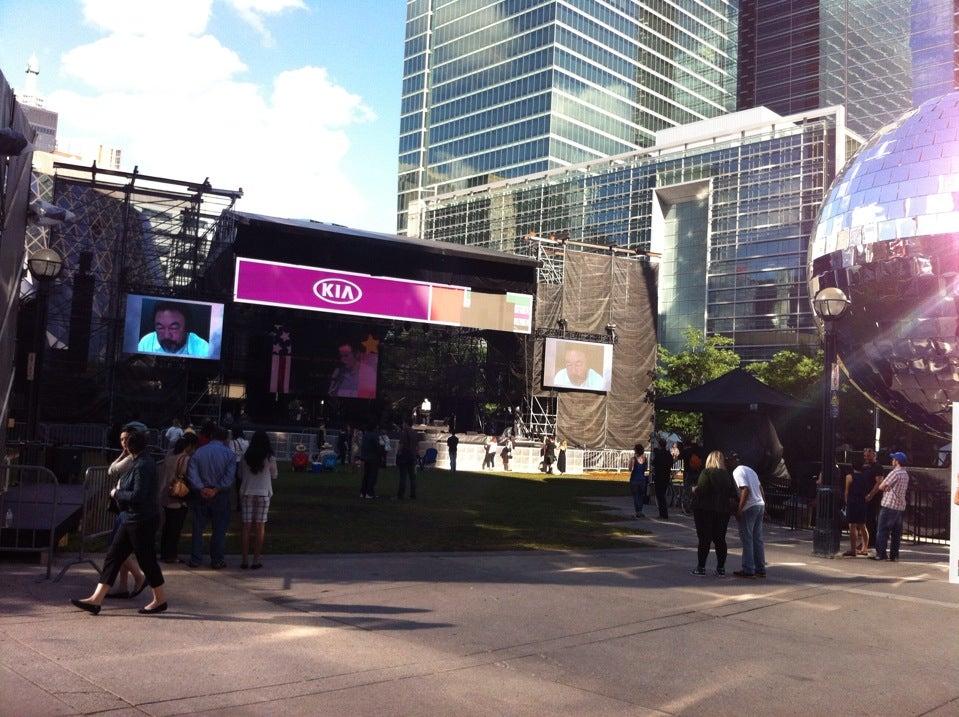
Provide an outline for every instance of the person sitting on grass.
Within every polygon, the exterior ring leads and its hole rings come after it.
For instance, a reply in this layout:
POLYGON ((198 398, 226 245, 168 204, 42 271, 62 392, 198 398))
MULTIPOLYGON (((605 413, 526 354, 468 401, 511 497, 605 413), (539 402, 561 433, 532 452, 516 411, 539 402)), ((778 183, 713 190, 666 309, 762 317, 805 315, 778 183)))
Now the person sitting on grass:
POLYGON ((254 434, 240 464, 240 472, 242 476, 241 489, 242 524, 241 546, 242 554, 241 569, 258 569, 262 567, 261 559, 270 500, 273 494, 272 482, 277 478, 277 467, 273 450, 266 432, 258 430, 254 434), (248 563, 250 536, 255 529, 252 564, 248 563))

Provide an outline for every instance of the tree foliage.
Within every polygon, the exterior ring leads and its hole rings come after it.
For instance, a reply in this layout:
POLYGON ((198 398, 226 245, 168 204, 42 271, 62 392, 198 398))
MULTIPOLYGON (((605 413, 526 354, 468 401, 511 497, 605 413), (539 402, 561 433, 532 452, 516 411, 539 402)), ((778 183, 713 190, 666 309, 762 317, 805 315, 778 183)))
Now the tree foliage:
POLYGON ((821 390, 820 385, 823 369, 823 355, 820 350, 815 356, 810 356, 790 350, 782 350, 777 353, 767 362, 757 362, 746 367, 755 377, 770 387, 790 395, 797 399, 814 402, 819 398, 821 390))
MULTIPOLYGON (((739 356, 729 347, 733 343, 731 339, 719 336, 704 337, 697 329, 690 328, 685 331, 686 344, 683 350, 674 354, 664 347, 659 347, 654 389, 656 397, 670 396, 711 381, 738 367, 741 361, 739 356)), ((657 430, 673 432, 688 440, 700 439, 702 428, 701 414, 669 411, 656 411, 657 430)))

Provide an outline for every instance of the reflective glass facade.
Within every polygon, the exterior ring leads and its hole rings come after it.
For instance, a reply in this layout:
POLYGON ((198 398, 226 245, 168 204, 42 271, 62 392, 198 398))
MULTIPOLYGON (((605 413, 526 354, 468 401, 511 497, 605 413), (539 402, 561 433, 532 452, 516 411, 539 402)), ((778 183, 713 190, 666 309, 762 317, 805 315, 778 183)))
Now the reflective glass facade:
POLYGON ((836 105, 846 106, 848 127, 867 138, 906 110, 952 90, 957 84, 957 29, 959 25, 959 4, 954 0, 742 0, 740 11, 737 106, 741 109, 763 105, 783 114, 836 105))
POLYGON ((405 233, 410 202, 428 196, 628 152, 651 145, 659 129, 721 115, 735 109, 738 2, 731 0, 408 0, 399 154, 398 229, 405 233))
POLYGON ((688 145, 656 146, 614 159, 601 160, 549 172, 543 176, 472 189, 427 199, 419 221, 423 238, 479 245, 503 251, 528 252, 527 235, 625 246, 661 254, 659 295, 661 340, 670 345, 687 325, 731 337, 744 360, 766 359, 782 347, 815 346, 817 341, 808 297, 806 260, 809 240, 822 198, 845 154, 845 133, 840 112, 822 110, 754 129, 746 137, 726 131, 688 145))

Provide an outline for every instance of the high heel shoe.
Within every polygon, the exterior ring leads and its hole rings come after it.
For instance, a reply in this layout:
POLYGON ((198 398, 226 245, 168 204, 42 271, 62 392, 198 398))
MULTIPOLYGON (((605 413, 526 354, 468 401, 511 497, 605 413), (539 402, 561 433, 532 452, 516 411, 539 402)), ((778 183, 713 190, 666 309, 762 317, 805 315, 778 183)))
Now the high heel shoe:
POLYGON ((167 610, 168 605, 167 602, 163 602, 152 609, 149 609, 145 607, 138 610, 138 613, 148 615, 161 613, 167 610))
POLYGON ((73 606, 97 616, 101 612, 101 607, 102 606, 85 602, 79 599, 70 599, 73 606))

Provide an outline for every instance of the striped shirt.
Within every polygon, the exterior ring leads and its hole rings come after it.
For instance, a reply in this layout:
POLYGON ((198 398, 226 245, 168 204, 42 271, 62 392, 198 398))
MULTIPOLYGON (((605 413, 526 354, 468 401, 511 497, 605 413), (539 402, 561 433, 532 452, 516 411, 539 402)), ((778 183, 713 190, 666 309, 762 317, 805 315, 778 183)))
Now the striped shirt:
POLYGON ((892 470, 880 484, 880 488, 884 491, 881 503, 882 507, 903 511, 906 509, 906 496, 909 480, 909 475, 905 469, 901 467, 897 467, 892 470))

